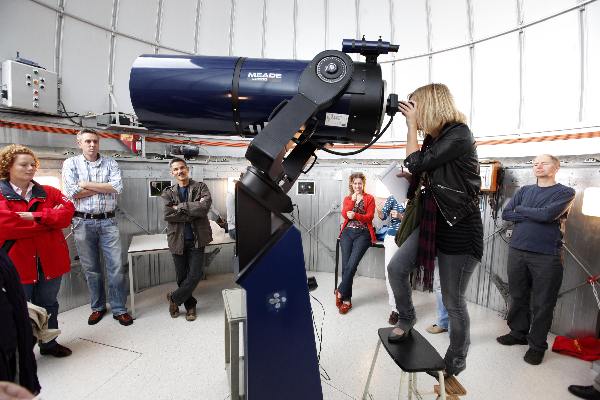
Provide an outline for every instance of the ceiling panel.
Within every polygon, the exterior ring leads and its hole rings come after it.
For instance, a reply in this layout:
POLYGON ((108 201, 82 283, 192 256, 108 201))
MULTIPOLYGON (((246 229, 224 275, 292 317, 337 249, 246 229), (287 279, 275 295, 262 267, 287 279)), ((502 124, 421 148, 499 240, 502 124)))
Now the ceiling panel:
POLYGON ((111 27, 113 1, 82 0, 71 1, 65 0, 65 12, 92 22, 108 29, 111 27))
POLYGON ((233 39, 232 54, 235 55, 250 57, 261 57, 263 44, 263 14, 264 4, 263 0, 236 0, 235 5, 235 12, 233 34, 233 39))
POLYGON ((473 119, 470 124, 475 136, 485 136, 515 133, 518 126, 519 106, 520 99, 519 90, 519 41, 517 32, 513 34, 475 45, 473 103, 473 119))
POLYGON ((265 47, 264 56, 267 58, 277 58, 292 59, 294 54, 294 0, 267 0, 265 38, 265 47))
POLYGON ((119 31, 150 42, 155 42, 157 26, 158 4, 158 0, 127 0, 119 2, 119 10, 117 22, 117 30, 119 31))
POLYGON ((196 18, 197 0, 164 0, 162 18, 160 40, 161 45, 163 45, 192 53, 194 52, 194 45, 196 18))
POLYGON ((463 1, 433 0, 429 0, 431 9, 431 44, 433 50, 439 50, 458 45, 467 44, 469 39, 468 30, 468 25, 467 2, 463 1))
POLYGON ((129 89, 129 77, 131 68, 133 63, 138 56, 144 54, 151 54, 154 52, 152 46, 123 37, 117 37, 115 45, 114 96, 115 95, 118 107, 118 111, 129 113, 133 113, 133 108, 131 104, 129 89))
POLYGON ((225 56, 229 55, 231 8, 231 1, 227 0, 203 0, 200 12, 198 47, 198 53, 204 55, 218 55, 225 56))
POLYGON ((62 57, 62 76, 61 97, 68 111, 82 113, 92 112, 99 113, 108 112, 108 74, 110 35, 107 31, 99 29, 70 18, 66 18, 64 24, 64 33, 62 57), (80 39, 85 37, 85 43, 80 39))
POLYGON ((49 70, 54 71, 56 17, 57 13, 47 8, 29 1, 17 0, 1 0, 0 13, 3 17, 0 26, 0 38, 12 38, 0 40, 0 61, 16 58, 16 51, 20 52, 21 57, 34 61, 49 70), (23 29, 26 25, 27 29, 23 29))
POLYGON ((450 90, 454 98, 457 108, 468 117, 470 113, 471 98, 470 89, 470 69, 471 71, 469 52, 467 48, 461 49, 434 55, 432 58, 432 82, 445 84, 450 90))
MULTIPOLYGON (((298 59, 311 59, 320 52, 327 49, 325 41, 325 4, 326 0, 303 0, 298 2, 297 19, 297 37, 296 46, 298 59)), ((340 49, 336 46, 329 46, 329 49, 340 49)))
POLYGON ((524 60, 524 101, 523 128, 527 130, 554 129, 571 126, 577 123, 579 115, 580 83, 580 69, 578 19, 578 13, 569 13, 564 15, 534 26, 527 29, 525 35, 524 60))
POLYGON ((397 54, 397 58, 411 56, 428 53, 427 35, 427 17, 425 5, 425 1, 399 0, 393 3, 394 40, 394 44, 401 45, 397 54))

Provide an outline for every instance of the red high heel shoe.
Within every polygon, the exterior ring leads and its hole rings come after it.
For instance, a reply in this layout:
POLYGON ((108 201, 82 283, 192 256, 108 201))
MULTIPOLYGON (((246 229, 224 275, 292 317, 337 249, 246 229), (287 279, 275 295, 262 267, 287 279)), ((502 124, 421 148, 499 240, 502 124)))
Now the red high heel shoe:
POLYGON ((342 300, 340 292, 336 289, 334 293, 335 293, 336 301, 336 307, 340 307, 342 303, 342 300))
POLYGON ((344 314, 348 313, 351 308, 352 308, 352 304, 350 303, 346 303, 342 302, 342 303, 339 307, 339 312, 340 314, 344 314))

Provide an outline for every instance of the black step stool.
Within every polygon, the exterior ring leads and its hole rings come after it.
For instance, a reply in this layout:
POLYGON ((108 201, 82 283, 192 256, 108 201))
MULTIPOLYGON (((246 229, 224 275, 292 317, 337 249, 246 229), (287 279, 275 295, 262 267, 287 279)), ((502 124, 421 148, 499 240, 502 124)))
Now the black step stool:
POLYGON ((387 338, 394 327, 387 327, 378 329, 379 338, 362 398, 364 400, 369 400, 369 387, 379 351, 382 344, 392 359, 401 368, 400 383, 398 391, 398 399, 400 399, 403 379, 408 373, 408 400, 412 399, 413 393, 417 398, 421 398, 421 394, 418 392, 416 372, 437 371, 439 375, 440 395, 441 400, 446 400, 446 393, 443 372, 445 368, 445 364, 443 359, 431 344, 418 332, 413 328, 407 338, 402 343, 390 343, 387 338))

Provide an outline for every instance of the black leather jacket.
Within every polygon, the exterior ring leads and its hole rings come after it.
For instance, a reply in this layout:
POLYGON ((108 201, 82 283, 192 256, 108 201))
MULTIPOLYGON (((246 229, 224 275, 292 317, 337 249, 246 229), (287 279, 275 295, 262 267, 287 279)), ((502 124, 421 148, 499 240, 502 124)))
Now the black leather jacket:
POLYGON ((446 124, 431 146, 424 151, 417 151, 411 154, 405 159, 404 164, 412 174, 426 172, 429 180, 429 185, 437 205, 446 222, 452 227, 464 217, 474 212, 479 212, 479 201, 478 196, 481 185, 481 179, 479 173, 479 164, 474 137, 467 125, 460 123, 446 124))

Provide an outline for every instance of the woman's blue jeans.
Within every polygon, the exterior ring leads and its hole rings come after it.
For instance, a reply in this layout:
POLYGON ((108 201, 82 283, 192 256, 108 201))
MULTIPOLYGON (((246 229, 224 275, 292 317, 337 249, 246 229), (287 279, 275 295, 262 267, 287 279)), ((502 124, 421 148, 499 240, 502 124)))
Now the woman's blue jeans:
MULTIPOLYGON (((457 374, 466 368, 466 357, 470 343, 470 324, 465 295, 469 280, 479 261, 470 255, 448 255, 438 251, 439 273, 443 302, 448 312, 449 322, 450 345, 447 350, 445 357, 446 371, 450 374, 457 374)), ((388 275, 394 295, 399 316, 399 321, 397 326, 404 330, 410 330, 416 321, 416 316, 412 300, 412 290, 409 280, 410 273, 415 269, 418 247, 419 229, 415 229, 392 258, 388 266, 388 275)))
POLYGON ((364 229, 345 228, 342 232, 340 239, 340 244, 342 255, 342 279, 338 288, 343 300, 350 300, 352 297, 352 286, 354 277, 361 259, 371 244, 371 237, 369 231, 364 229))

